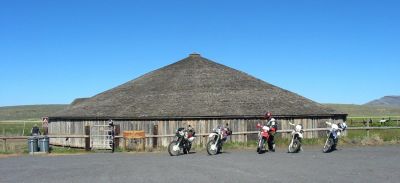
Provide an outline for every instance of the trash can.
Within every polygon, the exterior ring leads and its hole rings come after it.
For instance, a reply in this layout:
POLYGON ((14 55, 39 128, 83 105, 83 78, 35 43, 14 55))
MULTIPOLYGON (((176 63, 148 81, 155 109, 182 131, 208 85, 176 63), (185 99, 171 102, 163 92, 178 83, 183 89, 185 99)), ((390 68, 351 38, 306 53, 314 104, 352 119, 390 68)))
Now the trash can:
POLYGON ((49 152, 49 137, 45 136, 41 138, 40 137, 38 141, 39 145, 39 148, 40 152, 49 152))
POLYGON ((38 152, 38 138, 33 136, 34 137, 29 137, 28 140, 28 149, 29 153, 38 152))

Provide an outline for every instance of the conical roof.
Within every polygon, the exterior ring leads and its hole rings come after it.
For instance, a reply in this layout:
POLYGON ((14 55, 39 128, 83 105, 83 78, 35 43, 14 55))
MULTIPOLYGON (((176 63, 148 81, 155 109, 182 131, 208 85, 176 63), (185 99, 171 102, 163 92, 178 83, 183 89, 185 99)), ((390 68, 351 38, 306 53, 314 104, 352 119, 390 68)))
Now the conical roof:
POLYGON ((316 116, 320 115, 329 116, 341 113, 291 92, 260 80, 245 73, 217 63, 202 57, 198 54, 191 54, 189 57, 172 64, 146 74, 119 86, 94 96, 70 105, 67 109, 54 114, 53 117, 68 118, 133 118, 188 118, 193 117, 200 118, 204 117, 208 118, 213 117, 250 117, 262 116, 266 111, 270 111, 276 116, 316 116))

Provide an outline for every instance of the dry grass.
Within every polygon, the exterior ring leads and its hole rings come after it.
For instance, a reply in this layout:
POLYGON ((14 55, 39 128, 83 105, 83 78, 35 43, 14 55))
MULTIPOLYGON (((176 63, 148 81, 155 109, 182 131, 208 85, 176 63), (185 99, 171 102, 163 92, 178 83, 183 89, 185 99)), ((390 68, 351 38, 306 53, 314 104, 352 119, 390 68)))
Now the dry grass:
POLYGON ((19 154, 26 153, 27 151, 27 142, 26 140, 22 140, 18 139, 19 140, 7 140, 6 143, 6 149, 4 149, 3 145, 4 141, 2 139, 0 142, 0 154, 19 154))
POLYGON ((375 134, 371 137, 367 137, 362 139, 361 141, 361 145, 365 145, 364 146, 366 145, 371 146, 380 145, 384 144, 384 141, 379 135, 375 134))

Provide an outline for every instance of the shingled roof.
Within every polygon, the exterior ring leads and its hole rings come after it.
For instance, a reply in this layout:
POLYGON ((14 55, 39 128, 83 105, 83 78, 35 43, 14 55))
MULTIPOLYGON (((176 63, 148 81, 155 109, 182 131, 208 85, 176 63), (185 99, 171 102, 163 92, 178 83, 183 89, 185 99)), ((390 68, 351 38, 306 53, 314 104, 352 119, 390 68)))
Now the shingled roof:
POLYGON ((276 116, 324 116, 343 115, 343 113, 331 109, 294 93, 265 82, 242 72, 217 63, 202 57, 198 54, 191 54, 187 58, 144 75, 114 88, 89 98, 72 103, 67 109, 53 114, 51 118, 125 118, 134 119, 139 118, 143 119, 150 118, 200 118, 241 117, 262 116, 266 111, 270 111, 276 116))

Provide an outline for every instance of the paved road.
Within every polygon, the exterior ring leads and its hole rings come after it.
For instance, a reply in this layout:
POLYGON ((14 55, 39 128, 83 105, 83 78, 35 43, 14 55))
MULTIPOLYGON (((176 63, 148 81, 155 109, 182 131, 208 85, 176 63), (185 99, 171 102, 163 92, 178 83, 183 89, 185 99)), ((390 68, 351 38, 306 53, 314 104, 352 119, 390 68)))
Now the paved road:
POLYGON ((254 150, 231 150, 215 156, 208 156, 204 151, 176 157, 171 157, 166 153, 102 153, 79 155, 53 156, 31 156, 4 158, 0 158, 0 183, 14 182, 18 183, 23 182, 35 183, 48 182, 60 183, 69 182, 131 182, 138 183, 143 182, 147 183, 156 182, 189 182, 193 183, 212 182, 242 183, 247 182, 335 182, 400 182, 400 146, 363 147, 347 147, 325 155, 317 148, 305 147, 305 151, 297 154, 288 154, 283 150, 273 153, 266 153, 258 156, 254 150))

